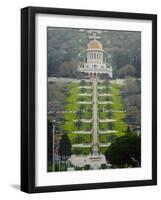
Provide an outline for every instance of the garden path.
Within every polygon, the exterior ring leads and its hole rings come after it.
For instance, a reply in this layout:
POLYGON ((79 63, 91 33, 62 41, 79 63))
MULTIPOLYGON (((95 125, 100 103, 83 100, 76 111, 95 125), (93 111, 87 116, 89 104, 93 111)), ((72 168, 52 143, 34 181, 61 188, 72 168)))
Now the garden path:
POLYGON ((98 129, 98 119, 97 104, 97 79, 95 79, 97 78, 93 79, 93 140, 92 144, 93 150, 93 154, 97 155, 99 152, 99 144, 98 129))

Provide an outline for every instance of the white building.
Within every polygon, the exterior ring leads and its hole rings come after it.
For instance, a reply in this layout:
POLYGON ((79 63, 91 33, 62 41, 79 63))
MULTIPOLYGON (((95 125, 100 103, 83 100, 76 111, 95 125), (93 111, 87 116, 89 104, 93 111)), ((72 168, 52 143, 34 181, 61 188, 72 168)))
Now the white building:
POLYGON ((88 44, 88 46, 86 50, 86 57, 84 58, 84 62, 83 66, 79 66, 78 69, 78 71, 87 73, 91 76, 93 75, 104 74, 108 74, 111 78, 112 76, 112 68, 107 62, 106 64, 106 59, 104 59, 104 51, 101 43, 96 39, 100 38, 96 36, 96 33, 95 33, 89 38, 93 38, 92 39, 88 44))

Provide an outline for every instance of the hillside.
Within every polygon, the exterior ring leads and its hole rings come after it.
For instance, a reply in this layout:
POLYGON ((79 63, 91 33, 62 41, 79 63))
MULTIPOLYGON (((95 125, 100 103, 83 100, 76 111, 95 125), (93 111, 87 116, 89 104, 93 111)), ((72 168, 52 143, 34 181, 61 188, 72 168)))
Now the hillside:
MULTIPOLYGON (((65 77, 72 77, 76 78, 79 77, 77 70, 79 64, 83 63, 86 48, 89 41, 89 34, 90 36, 89 30, 85 30, 65 28, 53 28, 49 27, 47 33, 47 40, 48 50, 47 54, 48 66, 48 76, 65 77)), ((106 60, 112 65, 113 69, 113 74, 114 78, 123 78, 128 75, 136 77, 140 77, 141 57, 141 32, 115 31, 102 31, 97 34, 101 37, 100 42, 102 43, 106 60)))

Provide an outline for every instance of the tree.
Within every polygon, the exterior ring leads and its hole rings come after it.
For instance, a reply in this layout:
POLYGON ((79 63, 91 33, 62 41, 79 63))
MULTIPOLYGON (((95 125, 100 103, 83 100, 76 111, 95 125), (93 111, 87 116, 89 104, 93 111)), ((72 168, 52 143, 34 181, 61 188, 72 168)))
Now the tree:
POLYGON ((130 95, 124 98, 124 102, 126 106, 125 105, 126 110, 129 110, 133 107, 137 107, 134 109, 139 110, 141 109, 141 95, 139 94, 137 95, 130 95))
POLYGON ((113 107, 112 106, 111 104, 107 104, 106 107, 107 110, 109 110, 113 107))
POLYGON ((111 144, 111 145, 105 154, 106 156, 106 158, 109 162, 111 164, 115 167, 124 168, 127 166, 128 167, 138 167, 140 166, 141 156, 141 141, 140 136, 136 136, 138 135, 134 133, 132 134, 126 134, 126 135, 115 139, 111 144))
POLYGON ((59 67, 59 71, 58 73, 60 77, 70 77, 75 78, 76 76, 77 71, 77 67, 76 67, 77 65, 78 64, 72 61, 70 61, 68 62, 66 61, 62 63, 59 67))
POLYGON ((61 156, 70 156, 71 154, 71 143, 67 135, 68 134, 63 134, 60 141, 59 145, 58 154, 61 156))
POLYGON ((86 84, 85 80, 81 80, 80 85, 81 86, 85 86, 86 84))
POLYGON ((106 96, 105 99, 105 101, 111 101, 111 97, 110 96, 106 96))
POLYGON ((131 106, 133 107, 129 107, 131 108, 127 110, 126 114, 126 118, 125 118, 127 123, 133 125, 131 124, 138 126, 138 125, 141 126, 141 114, 140 109, 136 108, 138 107, 131 106))
POLYGON ((111 111, 109 111, 108 114, 108 118, 111 119, 113 115, 111 111))
POLYGON ((118 49, 120 50, 115 51, 112 55, 112 62, 113 60, 112 66, 114 66, 114 72, 113 70, 114 76, 114 77, 118 77, 119 73, 119 69, 123 66, 124 66, 129 63, 130 63, 130 58, 129 51, 124 49, 125 50, 118 49), (118 67, 115 67, 116 66, 118 67))
POLYGON ((53 154, 53 124, 52 119, 49 118, 48 121, 48 132, 47 136, 48 150, 48 155, 47 153, 48 161, 48 171, 52 171, 52 167, 51 164, 52 166, 53 154))
POLYGON ((86 91, 86 89, 85 88, 81 88, 80 91, 80 93, 85 93, 86 91))
POLYGON ((106 79, 104 83, 107 89, 109 86, 109 80, 106 79))
POLYGON ((111 130, 113 129, 113 124, 114 123, 110 122, 108 124, 108 129, 111 130))
POLYGON ((115 53, 113 55, 113 59, 112 59, 114 63, 114 65, 118 66, 118 68, 122 68, 120 67, 123 66, 129 63, 130 63, 130 59, 129 52, 125 50, 126 51, 122 51, 118 50, 119 51, 115 51, 115 53))
POLYGON ((107 139, 108 142, 113 142, 114 139, 118 137, 114 134, 109 134, 108 138, 107 139))
POLYGON ((76 113, 77 118, 80 119, 82 118, 83 114, 83 110, 81 109, 79 109, 76 113))
POLYGON ((126 64, 128 65, 123 66, 125 67, 120 68, 119 72, 119 76, 120 78, 124 78, 128 76, 133 76, 131 77, 135 76, 136 72, 135 67, 132 65, 126 64))
POLYGON ((122 93, 123 97, 136 94, 140 94, 141 90, 141 85, 140 80, 135 80, 131 77, 128 77, 126 80, 124 85, 122 89, 122 93))
POLYGON ((128 125, 126 133, 129 134, 131 134, 131 131, 129 126, 128 125))
POLYGON ((73 154, 74 154, 78 155, 82 153, 82 149, 80 148, 75 148, 72 150, 73 154))
POLYGON ((79 101, 84 101, 85 99, 82 95, 80 98, 79 96, 79 101))
POLYGON ((78 129, 79 130, 82 125, 82 121, 80 119, 76 121, 76 126, 78 129))
POLYGON ((79 135, 75 137, 75 143, 78 144, 83 143, 83 137, 79 135))
POLYGON ((110 87, 106 86, 105 91, 105 93, 108 93, 109 92, 109 88, 110 87))
POLYGON ((110 80, 112 78, 108 75, 110 74, 101 74, 99 75, 100 79, 108 80, 106 79, 110 80))
POLYGON ((128 124, 131 125, 135 126, 134 129, 137 126, 141 126, 141 91, 141 81, 139 80, 135 80, 131 78, 128 78, 125 83, 125 84, 122 89, 122 92, 124 108, 126 111, 126 115, 125 119, 128 124))

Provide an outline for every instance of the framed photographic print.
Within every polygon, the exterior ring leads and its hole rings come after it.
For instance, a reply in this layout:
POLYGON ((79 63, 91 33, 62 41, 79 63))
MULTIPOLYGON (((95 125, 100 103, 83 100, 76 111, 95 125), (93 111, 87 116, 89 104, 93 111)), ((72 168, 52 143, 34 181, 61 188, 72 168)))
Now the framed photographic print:
POLYGON ((29 193, 59 191, 92 189, 122 187, 156 185, 157 181, 157 16, 153 14, 144 14, 68 9, 33 7, 28 7, 21 10, 21 190, 29 193))

